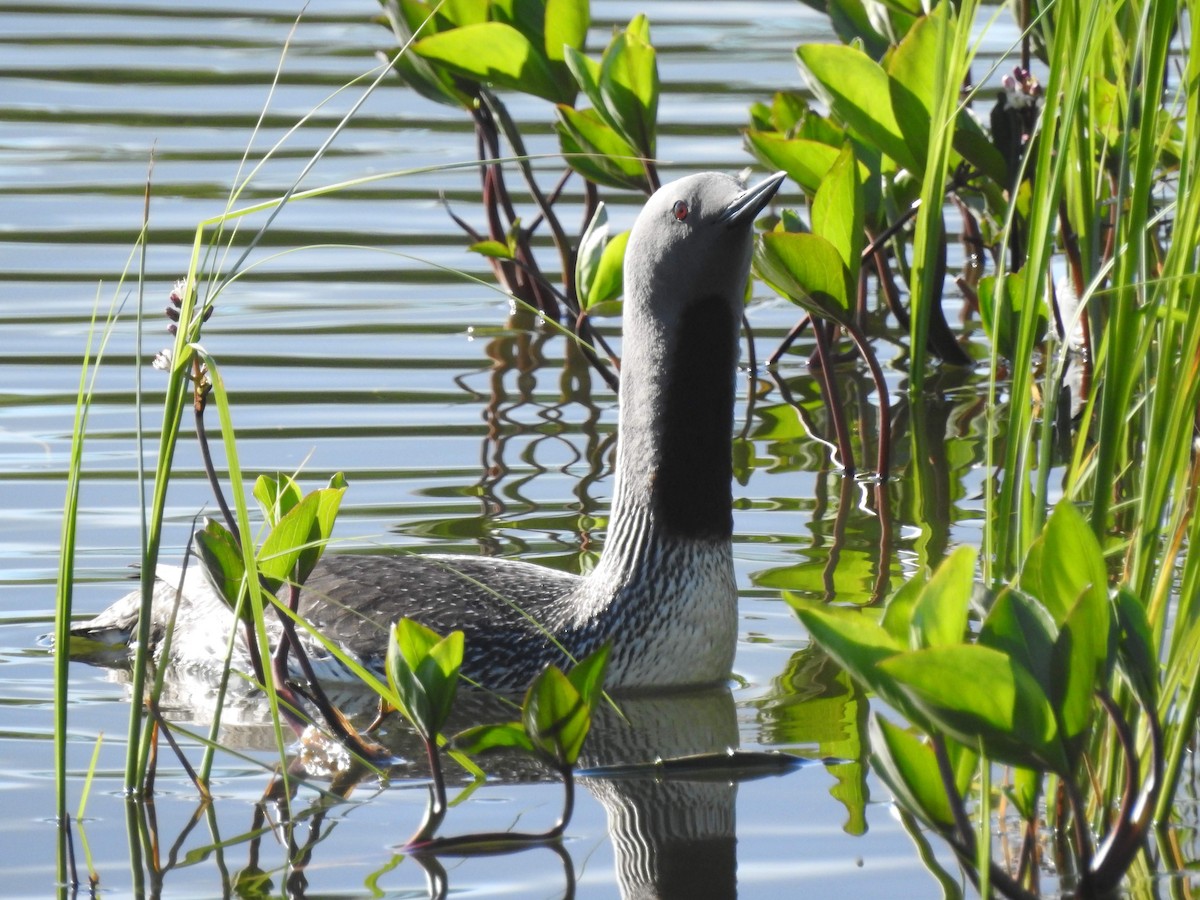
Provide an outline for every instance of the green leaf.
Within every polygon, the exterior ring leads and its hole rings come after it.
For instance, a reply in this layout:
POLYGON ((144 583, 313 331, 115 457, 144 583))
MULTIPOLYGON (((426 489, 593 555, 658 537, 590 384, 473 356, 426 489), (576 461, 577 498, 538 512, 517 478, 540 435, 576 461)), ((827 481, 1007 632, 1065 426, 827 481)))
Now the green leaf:
POLYGON ((281 474, 270 476, 264 474, 257 478, 252 492, 259 504, 267 523, 273 525, 277 522, 302 500, 302 491, 298 483, 290 476, 281 474))
POLYGON ((931 13, 918 20, 888 57, 886 69, 888 75, 891 104, 899 127, 915 160, 921 164, 928 156, 931 123, 935 102, 937 48, 939 40, 939 30, 946 27, 946 4, 941 4, 931 13))
POLYGON ((307 496, 276 523, 264 541, 257 555, 259 571, 271 591, 275 591, 286 581, 297 578, 294 567, 313 533, 320 501, 316 491, 307 496))
POLYGON ((531 753, 535 752, 534 746, 519 722, 497 724, 486 724, 467 729, 454 736, 451 743, 454 749, 472 756, 498 749, 516 748, 531 753))
POLYGON ((1094 694, 1106 679, 1109 656, 1109 611, 1107 602, 1097 608, 1084 591, 1063 623, 1055 642, 1052 653, 1053 699, 1064 739, 1069 741, 1085 733, 1092 720, 1094 694))
POLYGON ((298 584, 304 584, 323 554, 331 538, 336 520, 346 489, 344 476, 339 473, 331 479, 331 483, 336 486, 318 490, 311 495, 316 497, 317 510, 307 541, 307 546, 302 549, 296 564, 295 575, 298 584))
POLYGON ((641 155, 610 126, 604 120, 596 109, 576 110, 568 106, 561 105, 556 108, 559 117, 555 127, 560 139, 560 149, 570 167, 589 180, 603 186, 643 191, 648 188, 644 164, 640 159, 641 155))
POLYGON ((1140 703, 1148 709, 1156 709, 1160 680, 1160 668, 1154 648, 1152 635, 1143 604, 1127 587, 1122 586, 1118 590, 1113 602, 1119 631, 1118 649, 1122 672, 1132 687, 1140 703))
POLYGON ((566 47, 578 51, 583 49, 590 23, 589 0, 545 0, 545 36, 544 49, 547 58, 552 61, 565 61, 566 47))
POLYGON ((600 695, 605 671, 611 648, 610 644, 606 643, 576 664, 567 675, 568 679, 577 691, 590 712, 600 695))
POLYGON ((977 645, 937 646, 902 654, 880 661, 879 668, 898 683, 899 689, 938 727, 970 747, 981 747, 986 756, 1012 765, 1045 766, 1060 774, 1070 775, 1066 755, 1058 737, 1056 722, 1048 699, 1032 675, 1021 665, 997 650, 977 645))
POLYGON ((619 297, 623 291, 623 264, 630 231, 626 230, 613 237, 605 246, 594 274, 586 306, 590 314, 594 309, 619 297))
POLYGON ((434 733, 430 726, 432 720, 431 705, 425 689, 401 651, 398 635, 402 622, 409 621, 402 619, 389 634, 389 643, 385 661, 385 672, 397 707, 425 740, 433 740, 434 733))
POLYGON ((975 548, 964 546, 956 549, 941 563, 922 591, 913 608, 912 623, 912 638, 915 648, 961 644, 965 636, 971 597, 973 593, 976 553, 975 548))
POLYGON ((1024 563, 1020 577, 1020 586, 1044 604, 1060 627, 1082 593, 1088 591, 1091 602, 1097 606, 1108 606, 1108 575, 1100 546, 1087 522, 1071 502, 1064 500, 1055 506, 1042 533, 1034 543, 1024 563))
POLYGON ((660 88, 655 51, 648 38, 648 23, 644 16, 636 16, 624 33, 617 35, 604 54, 600 67, 599 88, 603 104, 620 134, 643 156, 654 159, 657 110, 660 88))
POLYGON ((539 51, 560 91, 560 99, 572 101, 576 92, 576 83, 563 59, 566 46, 576 49, 582 48, 589 23, 589 6, 586 0, 491 0, 490 7, 492 19, 514 27, 539 51))
POLYGON ((812 204, 812 224, 813 232, 829 241, 838 251, 852 281, 857 280, 862 250, 865 242, 863 189, 859 179, 859 168, 851 146, 847 144, 842 150, 826 175, 817 191, 812 204))
POLYGON ((1010 588, 1002 591, 994 602, 981 627, 978 642, 1012 657, 1031 673, 1048 696, 1052 689, 1051 657, 1057 629, 1050 615, 1040 604, 1023 592, 1010 588))
POLYGON ((591 287, 608 239, 608 217, 606 205, 600 202, 580 239, 576 257, 575 281, 581 307, 587 308, 591 295, 591 287))
POLYGON ((398 700, 400 710, 426 740, 433 740, 444 725, 454 701, 463 654, 464 639, 462 631, 456 631, 443 638, 431 630, 410 619, 402 618, 390 632, 385 668, 389 683, 398 700))
POLYGON ((812 140, 797 138, 788 138, 776 133, 760 131, 746 131, 745 136, 749 151, 771 169, 784 171, 810 196, 815 194, 826 174, 841 154, 838 147, 812 140))
POLYGON ((410 49, 426 60, 441 64, 456 73, 477 81, 492 83, 500 87, 524 92, 555 102, 571 102, 573 94, 567 95, 557 81, 541 51, 513 26, 500 22, 483 22, 462 27, 423 38, 412 45, 410 49))
MULTIPOLYGON (((1008 272, 999 284, 998 292, 996 277, 991 275, 982 278, 977 288, 980 310, 980 317, 986 333, 999 349, 1002 355, 1012 359, 1025 297, 1025 272, 1008 272)), ((1048 316, 1043 305, 1035 313, 1035 341, 1041 341, 1048 324, 1048 316)))
MULTIPOLYGON (((574 77, 579 88, 602 116, 606 115, 603 106, 604 102, 599 86, 601 69, 600 64, 594 61, 578 50, 572 47, 564 47, 564 61, 574 77)), ((607 121, 608 125, 615 129, 615 122, 607 121)))
POLYGON ((223 524, 211 519, 207 519, 203 530, 195 534, 195 542, 204 571, 214 589, 231 608, 235 608, 244 583, 245 571, 241 549, 230 531, 223 524))
POLYGON ((1008 794, 1022 818, 1028 821, 1034 821, 1039 813, 1038 801, 1041 793, 1044 776, 1040 770, 1024 767, 1014 767, 1012 771, 1012 784, 1008 794))
POLYGON ((887 601, 881 625, 901 647, 909 645, 912 639, 912 621, 913 611, 928 581, 928 576, 923 570, 901 586, 887 601))
POLYGON ((590 715, 588 706, 579 692, 564 673, 555 666, 550 666, 537 677, 527 692, 522 709, 522 719, 525 730, 535 748, 546 761, 559 768, 574 765, 590 726, 590 715))
POLYGON ((824 44, 801 45, 796 51, 803 72, 808 78, 813 89, 829 106, 834 115, 858 138, 877 148, 905 168, 918 172, 919 166, 908 146, 893 111, 889 76, 880 66, 861 51, 847 46, 824 44))
POLYGON ((874 767, 901 805, 929 825, 939 830, 951 829, 956 823, 939 771, 935 754, 931 746, 915 735, 890 722, 877 713, 870 720, 870 743, 874 767))
POLYGON ((765 233, 756 245, 754 257, 754 272, 774 290, 816 315, 843 324, 850 324, 854 292, 849 273, 837 248, 819 235, 779 232, 765 233))
POLYGON ((871 621, 862 612, 825 607, 799 600, 796 612, 814 641, 859 682, 920 727, 929 731, 928 720, 901 689, 894 678, 883 670, 882 663, 906 651, 906 646, 892 637, 885 629, 871 621))
POLYGON ((488 239, 471 244, 468 248, 468 251, 478 253, 486 257, 502 259, 513 259, 513 254, 512 249, 507 245, 499 241, 488 239))

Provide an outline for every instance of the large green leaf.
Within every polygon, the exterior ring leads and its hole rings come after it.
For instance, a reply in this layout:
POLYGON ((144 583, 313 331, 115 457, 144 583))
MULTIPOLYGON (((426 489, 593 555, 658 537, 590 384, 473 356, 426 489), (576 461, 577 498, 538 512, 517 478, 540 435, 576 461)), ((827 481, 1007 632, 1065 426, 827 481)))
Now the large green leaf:
POLYGON ((1052 675, 1055 689, 1050 695, 1054 702, 1064 740, 1069 741, 1085 733, 1091 724, 1096 690, 1103 685, 1109 662, 1109 613, 1107 603, 1097 608, 1084 591, 1063 623, 1054 645, 1052 655, 1052 675))
POLYGON ((973 547, 964 546, 956 549, 941 563, 922 591, 914 606, 911 621, 912 639, 915 648, 961 644, 965 637, 969 609, 974 586, 976 552, 973 547))
POLYGON ((816 315, 843 324, 850 324, 854 292, 849 273, 837 248, 819 235, 781 232, 771 232, 763 235, 755 248, 754 267, 756 274, 774 290, 816 315))
POLYGON ((841 151, 821 182, 813 201, 811 215, 813 232, 829 241, 837 250, 850 276, 851 281, 857 280, 862 250, 865 242, 864 229, 864 200, 858 165, 851 145, 847 144, 841 151))
POLYGON ((1033 675, 1049 697, 1052 689, 1051 655, 1058 630, 1048 612, 1030 596, 1019 590, 1010 588, 1002 591, 996 599, 983 622, 978 639, 979 643, 1004 653, 1018 661, 1033 675))
POLYGON ((773 132, 757 131, 746 131, 745 137, 749 150, 769 168, 783 171, 809 195, 815 194, 824 178, 839 155, 839 148, 816 141, 798 138, 789 138, 773 132))
MULTIPOLYGON (((899 127, 914 159, 920 164, 927 158, 930 138, 930 125, 936 101, 935 95, 937 51, 940 29, 946 27, 947 4, 939 4, 932 13, 919 19, 887 58, 886 69, 888 75, 891 103, 899 127)), ((913 170, 918 174, 924 169, 913 170)))
POLYGON ((1097 606, 1106 606, 1108 594, 1108 575, 1100 546, 1087 522, 1071 502, 1064 500, 1056 505, 1043 530, 1027 555, 1020 577, 1020 586, 1043 604, 1060 627, 1082 593, 1087 591, 1091 602, 1097 606))
POLYGON ((582 49, 589 23, 589 5, 587 0, 491 0, 491 19, 514 27, 539 51, 559 89, 561 98, 574 98, 576 84, 564 59, 565 48, 582 49))
POLYGON ((909 699, 892 676, 883 671, 882 663, 905 652, 906 646, 892 637, 885 629, 868 619, 864 613, 830 608, 801 601, 797 605, 797 614, 814 641, 858 681, 918 726, 929 731, 929 720, 909 699))
POLYGON ((579 51, 583 49, 590 23, 589 0, 545 0, 544 47, 547 59, 553 62, 565 61, 566 47, 579 51))
POLYGON ((568 94, 559 83, 539 48, 534 46, 526 36, 510 25, 500 22, 483 22, 432 35, 413 44, 411 49, 426 60, 444 65, 453 72, 481 82, 488 82, 504 88, 521 91, 555 102, 569 103, 573 98, 573 91, 568 94))
POLYGON ((660 89, 655 50, 649 41, 648 23, 644 16, 636 16, 624 33, 617 35, 606 51, 601 62, 599 86, 604 105, 621 134, 640 154, 650 158, 654 158, 658 99, 660 89))
POLYGON ((939 728, 970 747, 980 747, 986 755, 997 761, 1024 766, 1045 766, 1060 774, 1069 775, 1067 758, 1058 735, 1056 721, 1048 699, 1032 675, 1012 658, 988 647, 962 644, 927 648, 893 656, 879 662, 879 668, 896 682, 900 691, 939 728))
POLYGON ((802 71, 807 75, 814 90, 829 105, 831 110, 857 137, 878 148, 904 168, 919 172, 920 167, 909 148, 892 107, 890 81, 886 72, 863 52, 851 47, 827 44, 801 45, 796 51, 802 71))

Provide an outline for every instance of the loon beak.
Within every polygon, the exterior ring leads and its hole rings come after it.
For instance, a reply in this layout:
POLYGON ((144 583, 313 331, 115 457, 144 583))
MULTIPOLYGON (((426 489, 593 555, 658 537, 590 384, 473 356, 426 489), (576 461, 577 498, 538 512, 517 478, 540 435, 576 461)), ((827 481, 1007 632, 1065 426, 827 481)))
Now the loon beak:
POLYGON ((754 186, 739 193, 719 215, 718 220, 731 228, 750 224, 770 201, 787 175, 783 172, 778 172, 754 186))

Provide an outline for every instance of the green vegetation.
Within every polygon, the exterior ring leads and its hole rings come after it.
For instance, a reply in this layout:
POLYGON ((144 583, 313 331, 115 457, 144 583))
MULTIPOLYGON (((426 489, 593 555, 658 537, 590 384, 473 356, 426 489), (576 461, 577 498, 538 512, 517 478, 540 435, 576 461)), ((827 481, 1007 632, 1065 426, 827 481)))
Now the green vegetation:
MULTIPOLYGON (((891 407, 872 341, 896 340, 907 350, 909 401, 918 407, 933 367, 989 366, 986 530, 979 552, 955 549, 895 593, 882 611, 802 603, 797 611, 816 643, 894 714, 870 717, 871 761, 903 810, 949 843, 982 894, 1037 895, 1039 862, 1051 857, 1064 886, 1083 897, 1110 894, 1133 871, 1144 878, 1190 865, 1162 830, 1169 827, 1200 701, 1200 557, 1186 550, 1200 539, 1195 441, 1200 395, 1199 195, 1200 23, 1174 0, 1067 0, 1014 3, 1022 40, 998 98, 985 98, 972 43, 987 24, 979 4, 896 0, 866 8, 861 0, 809 0, 830 17, 843 45, 801 45, 795 54, 813 95, 785 90, 751 108, 745 146, 765 165, 786 171, 810 201, 807 214, 784 209, 757 246, 755 275, 800 306, 815 337, 824 400, 837 427, 838 459, 848 480, 857 465, 832 369, 843 334, 872 372, 880 421, 874 476, 890 476, 891 407), (950 235, 947 216, 956 218, 967 253, 957 290, 978 315, 987 342, 956 336, 945 312, 950 235), (1014 810, 1024 844, 1010 867, 996 857, 994 836, 1000 809, 1014 810), (900 339, 884 327, 888 315, 901 323, 900 339), (1067 387, 1068 371, 1081 371, 1080 388, 1067 387)), ((646 18, 637 15, 595 59, 584 51, 590 17, 587 1, 443 3, 382 0, 384 20, 398 44, 387 66, 423 96, 462 109, 474 124, 480 160, 482 230, 450 212, 509 297, 559 324, 611 384, 617 381, 591 317, 618 312, 624 235, 610 235, 600 189, 651 192, 656 186, 657 62, 646 18), (502 93, 517 90, 550 102, 566 170, 553 189, 539 185, 502 93), (571 176, 582 177, 586 225, 572 238, 555 206, 571 176), (516 171, 533 213, 522 215, 507 180, 516 171)), ((328 542, 345 485, 340 479, 305 497, 292 478, 260 478, 253 491, 261 504, 264 538, 254 543, 226 393, 216 361, 199 344, 202 326, 242 262, 222 274, 216 261, 225 230, 249 215, 345 187, 336 185, 241 209, 200 224, 190 271, 175 296, 178 337, 164 360, 168 382, 142 570, 144 597, 150 603, 172 456, 189 399, 216 496, 223 495, 208 449, 203 415, 211 394, 218 410, 232 504, 195 536, 202 560, 243 623, 256 678, 271 700, 278 734, 316 722, 372 764, 383 758, 315 689, 309 704, 284 685, 288 654, 305 663, 296 636, 298 591, 328 542), (264 611, 277 607, 284 636, 269 667, 264 611)), ((401 620, 393 632, 385 683, 358 667, 358 675, 411 722, 426 746, 433 782, 429 815, 408 844, 409 850, 489 849, 557 838, 571 813, 573 772, 600 690, 605 653, 580 661, 569 674, 550 668, 528 688, 518 722, 476 727, 452 742, 469 753, 504 747, 534 754, 564 778, 567 808, 546 834, 434 837, 447 809, 438 745, 455 697, 463 643, 401 620)), ((88 402, 82 386, 66 515, 57 646, 64 649, 70 612, 71 536, 88 402)), ((154 734, 136 703, 130 721, 127 788, 144 790, 154 734)), ((139 699, 148 693, 149 617, 144 615, 132 686, 139 699)), ((61 774, 59 819, 68 819, 61 774)))

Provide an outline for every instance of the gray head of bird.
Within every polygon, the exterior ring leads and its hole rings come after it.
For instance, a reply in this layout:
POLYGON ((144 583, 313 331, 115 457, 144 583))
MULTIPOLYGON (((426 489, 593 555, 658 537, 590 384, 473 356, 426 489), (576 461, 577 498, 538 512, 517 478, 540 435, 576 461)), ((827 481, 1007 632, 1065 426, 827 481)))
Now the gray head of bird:
POLYGON ((722 297, 740 314, 753 246, 753 221, 775 194, 785 175, 779 172, 749 188, 727 175, 709 172, 686 177, 661 187, 647 202, 633 226, 626 254, 625 275, 627 311, 646 313, 652 318, 670 320, 682 304, 700 297, 722 297))

